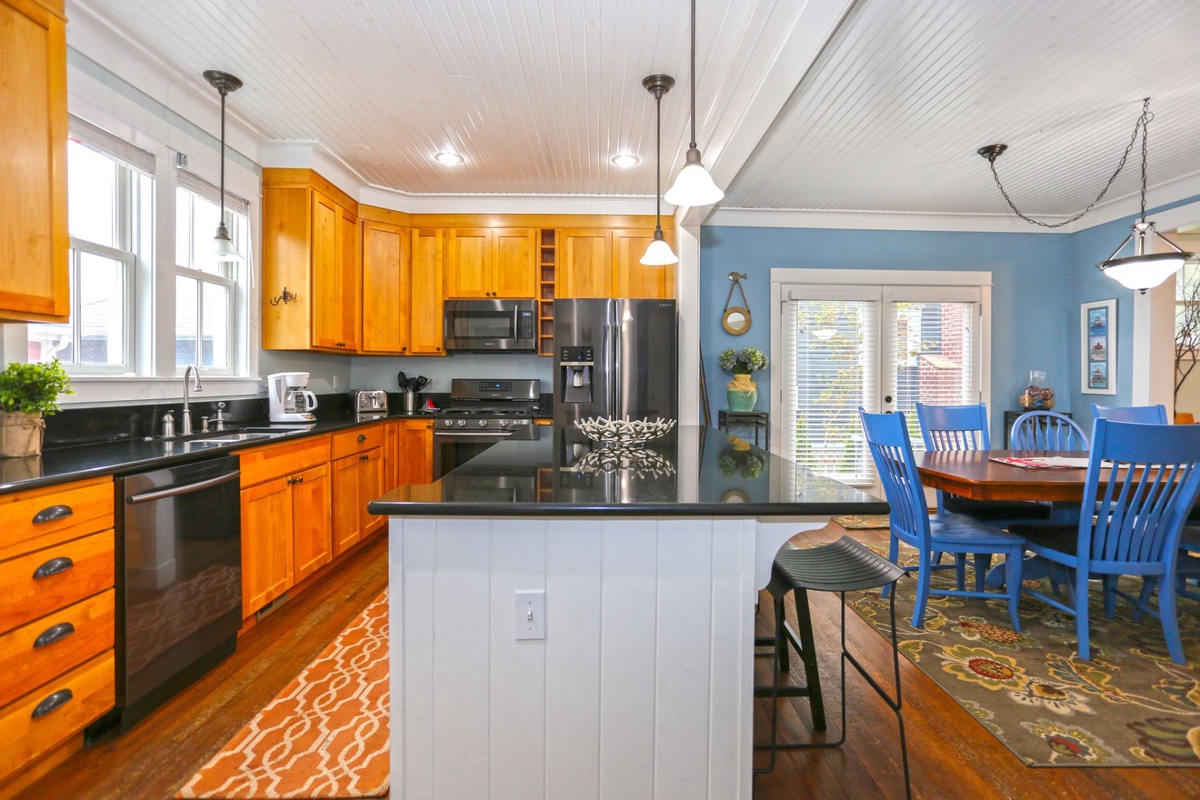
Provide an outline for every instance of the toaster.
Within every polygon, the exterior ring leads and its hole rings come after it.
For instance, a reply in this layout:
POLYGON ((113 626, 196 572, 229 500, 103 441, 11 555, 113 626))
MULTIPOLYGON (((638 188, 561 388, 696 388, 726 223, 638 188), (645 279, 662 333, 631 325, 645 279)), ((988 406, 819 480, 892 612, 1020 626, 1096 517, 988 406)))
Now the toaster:
POLYGON ((353 400, 354 409, 356 413, 369 412, 386 412, 388 408, 387 393, 382 389, 358 389, 351 392, 353 400))

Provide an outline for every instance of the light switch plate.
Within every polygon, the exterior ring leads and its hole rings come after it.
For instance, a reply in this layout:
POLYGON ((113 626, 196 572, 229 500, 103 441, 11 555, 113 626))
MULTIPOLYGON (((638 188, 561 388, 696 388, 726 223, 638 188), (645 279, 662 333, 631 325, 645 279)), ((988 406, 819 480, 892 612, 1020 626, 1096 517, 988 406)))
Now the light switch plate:
POLYGON ((520 640, 540 640, 546 638, 546 605, 545 590, 529 590, 515 592, 515 639, 520 640))

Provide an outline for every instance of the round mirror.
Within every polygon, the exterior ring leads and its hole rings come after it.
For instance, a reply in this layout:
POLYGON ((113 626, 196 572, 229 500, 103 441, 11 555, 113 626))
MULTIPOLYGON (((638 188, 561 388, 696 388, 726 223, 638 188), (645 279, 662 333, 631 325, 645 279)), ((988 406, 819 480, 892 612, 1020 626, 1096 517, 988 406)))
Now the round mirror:
POLYGON ((749 502, 749 497, 746 492, 740 489, 730 489, 722 496, 722 503, 742 503, 749 502))
POLYGON ((722 324, 725 331, 732 335, 741 335, 745 333, 750 329, 751 323, 751 315, 747 308, 734 306, 727 309, 724 314, 722 324))

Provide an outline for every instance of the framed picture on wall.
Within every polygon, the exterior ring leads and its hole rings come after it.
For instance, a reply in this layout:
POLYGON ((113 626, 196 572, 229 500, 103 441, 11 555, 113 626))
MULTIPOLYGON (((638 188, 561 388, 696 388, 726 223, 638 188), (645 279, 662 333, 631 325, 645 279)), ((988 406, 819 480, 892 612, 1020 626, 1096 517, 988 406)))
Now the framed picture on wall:
POLYGON ((1081 304, 1081 392, 1085 394, 1116 394, 1116 300, 1108 300, 1081 304))

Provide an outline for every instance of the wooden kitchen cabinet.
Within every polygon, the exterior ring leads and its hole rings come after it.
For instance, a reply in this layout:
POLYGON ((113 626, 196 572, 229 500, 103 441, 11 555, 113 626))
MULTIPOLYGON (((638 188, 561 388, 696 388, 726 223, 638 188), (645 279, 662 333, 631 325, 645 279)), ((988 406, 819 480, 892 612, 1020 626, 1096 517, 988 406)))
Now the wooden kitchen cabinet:
POLYGON ((293 540, 293 583, 299 583, 321 567, 331 562, 333 554, 330 526, 331 514, 331 492, 330 469, 328 464, 319 464, 292 477, 290 487, 293 540))
POLYGON ((69 302, 67 200, 67 102, 65 20, 62 0, 0 0, 0 175, 0 309, 0 320, 67 321, 70 309, 69 302))
POLYGON ((467 229, 449 229, 446 233, 448 242, 445 295, 447 299, 485 298, 489 297, 531 299, 536 296, 537 282, 538 229, 497 229, 489 228, 467 229))
POLYGON ((362 339, 361 348, 363 352, 386 354, 408 354, 410 347, 411 328, 410 315, 411 311, 410 232, 408 226, 364 218, 361 222, 362 238, 362 339))
POLYGON ((430 419, 409 419, 398 421, 397 461, 396 480, 397 485, 427 484, 433 482, 434 421, 430 419))
POLYGON ((443 230, 427 228, 414 228, 411 232, 411 316, 410 353, 421 355, 444 355, 443 290, 443 230))
POLYGON ((357 202, 310 169, 264 169, 263 174, 263 271, 262 340, 264 349, 317 350, 352 352, 359 348, 361 300, 357 202), (290 297, 284 302, 284 289, 290 297))
POLYGON ((367 513, 367 504, 384 493, 384 467, 383 450, 386 438, 384 424, 375 424, 337 433, 332 436, 331 488, 333 496, 332 509, 334 554, 338 555, 383 526, 387 518, 367 513))
POLYGON ((293 541, 293 518, 291 488, 288 477, 282 477, 241 490, 242 560, 242 616, 248 617, 285 593, 294 584, 293 541))
MULTIPOLYGON (((654 229, 622 229, 613 231, 613 298, 639 298, 672 299, 675 295, 675 265, 647 266, 639 262, 653 239, 654 229)), ((672 231, 664 230, 664 239, 675 250, 675 238, 672 231)))
MULTIPOLYGON (((653 238, 654 229, 562 229, 557 232, 556 298, 593 298, 600 297, 669 299, 674 297, 675 265, 645 266, 639 261, 653 238)), ((665 239, 674 247, 673 231, 665 230, 665 239)))

